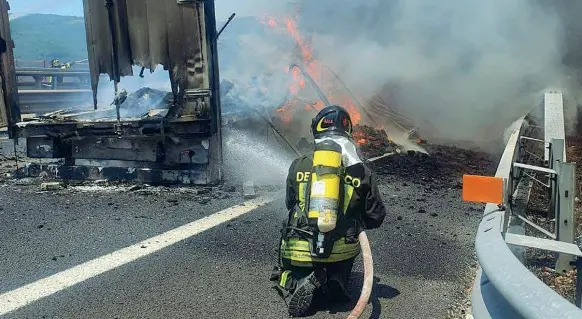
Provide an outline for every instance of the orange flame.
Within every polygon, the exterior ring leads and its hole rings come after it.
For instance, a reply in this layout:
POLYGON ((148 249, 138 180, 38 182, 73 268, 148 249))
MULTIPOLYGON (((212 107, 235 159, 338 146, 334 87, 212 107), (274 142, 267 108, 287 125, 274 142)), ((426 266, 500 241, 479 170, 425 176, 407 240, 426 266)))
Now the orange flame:
MULTIPOLYGON (((281 24, 275 17, 264 16, 260 22, 271 28, 281 29, 295 41, 297 49, 297 55, 300 59, 303 65, 305 70, 321 89, 329 91, 334 89, 335 83, 330 82, 335 78, 330 75, 323 76, 325 68, 322 62, 316 59, 314 52, 309 42, 301 34, 298 27, 297 20, 291 17, 284 17, 281 24)), ((347 92, 336 92, 330 93, 324 93, 330 102, 344 107, 350 114, 353 124, 358 124, 361 120, 361 116, 356 103, 347 92)), ((314 90, 311 88, 306 88, 307 84, 306 79, 299 68, 294 68, 291 70, 288 66, 285 71, 291 74, 292 78, 292 82, 289 87, 289 91, 293 96, 297 96, 303 89, 314 90)), ((288 113, 282 117, 285 122, 291 121, 294 115, 289 113, 301 106, 291 107, 298 102, 297 99, 291 98, 285 105, 279 109, 283 113, 288 113)), ((303 110, 314 110, 319 111, 325 107, 324 101, 318 100, 313 103, 303 104, 303 110)), ((309 40, 313 41, 313 37, 309 40)))
POLYGON ((269 17, 267 22, 267 26, 268 25, 271 27, 275 27, 277 24, 276 20, 274 18, 270 17, 269 17))

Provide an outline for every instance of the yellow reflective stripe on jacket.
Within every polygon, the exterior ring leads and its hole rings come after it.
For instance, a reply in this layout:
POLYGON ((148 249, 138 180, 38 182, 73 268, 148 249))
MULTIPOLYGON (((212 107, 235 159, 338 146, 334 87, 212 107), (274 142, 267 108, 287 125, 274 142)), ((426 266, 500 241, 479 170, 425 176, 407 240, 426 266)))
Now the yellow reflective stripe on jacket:
POLYGON ((299 204, 298 204, 301 210, 304 210, 305 205, 306 195, 305 197, 306 187, 307 183, 299 183, 298 188, 298 194, 299 204))
POLYGON ((316 262, 326 263, 343 261, 356 256, 360 253, 360 247, 358 242, 346 244, 344 238, 341 238, 334 243, 332 251, 328 258, 311 257, 308 241, 294 238, 292 238, 287 241, 283 241, 281 245, 282 258, 297 262, 303 262, 307 263, 316 262))
POLYGON ((344 184, 344 190, 345 190, 344 194, 344 198, 343 211, 344 215, 345 215, 349 204, 351 200, 353 195, 354 187, 350 185, 344 184))
POLYGON ((287 280, 289 275, 292 272, 288 270, 282 273, 279 285, 282 287, 286 287, 287 280))

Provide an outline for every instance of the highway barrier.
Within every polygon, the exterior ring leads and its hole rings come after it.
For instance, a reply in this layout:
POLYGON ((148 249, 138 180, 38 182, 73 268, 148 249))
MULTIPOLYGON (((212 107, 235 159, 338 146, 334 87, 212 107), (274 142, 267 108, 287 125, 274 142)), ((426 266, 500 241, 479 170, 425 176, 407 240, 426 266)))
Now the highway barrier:
POLYGON ((566 162, 562 96, 560 92, 547 92, 544 97, 543 139, 530 138, 527 133, 531 126, 526 117, 519 120, 511 133, 494 177, 464 176, 463 197, 466 201, 487 203, 476 235, 475 244, 478 261, 480 266, 472 289, 472 312, 475 319, 490 318, 561 319, 582 318, 582 311, 580 307, 580 281, 577 286, 576 304, 572 303, 560 295, 534 275, 518 258, 510 247, 529 247, 559 253, 556 270, 559 271, 577 268, 579 279, 582 253, 577 245, 573 242, 574 228, 573 210, 575 170, 575 164, 566 162), (541 176, 549 181, 547 185, 553 195, 551 213, 555 215, 557 229, 555 235, 544 230, 518 213, 516 199, 518 186, 525 180, 543 183, 535 176, 541 176), (544 167, 521 162, 526 152, 524 141, 544 144, 546 161, 544 167), (508 226, 511 219, 521 220, 553 239, 548 239, 511 233, 508 226))

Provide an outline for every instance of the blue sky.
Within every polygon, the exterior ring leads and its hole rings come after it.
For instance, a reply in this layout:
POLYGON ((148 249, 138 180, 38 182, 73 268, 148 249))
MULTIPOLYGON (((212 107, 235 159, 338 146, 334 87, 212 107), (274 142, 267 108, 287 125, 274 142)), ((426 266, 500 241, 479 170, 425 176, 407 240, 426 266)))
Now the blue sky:
MULTIPOLYGON (((11 13, 20 15, 24 14, 39 13, 47 13, 65 15, 81 16, 83 11, 82 0, 62 0, 58 1, 50 0, 10 0, 11 13)), ((238 16, 256 15, 262 13, 256 10, 264 5, 265 0, 216 0, 217 14, 217 20, 221 21, 227 19, 232 12, 236 12, 238 16)), ((270 0, 273 2, 282 2, 279 0, 270 0)))
POLYGON ((68 15, 81 16, 83 11, 82 2, 81 0, 62 0, 58 1, 46 0, 13 0, 9 2, 11 8, 10 13, 19 14, 42 13, 47 13, 63 15, 68 15))

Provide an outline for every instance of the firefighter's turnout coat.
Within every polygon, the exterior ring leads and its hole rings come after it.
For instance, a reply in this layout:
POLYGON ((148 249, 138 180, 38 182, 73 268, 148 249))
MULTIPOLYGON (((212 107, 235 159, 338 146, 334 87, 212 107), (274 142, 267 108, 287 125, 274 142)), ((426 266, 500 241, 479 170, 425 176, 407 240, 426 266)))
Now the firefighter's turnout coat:
POLYGON ((386 215, 386 210, 379 193, 378 188, 371 171, 367 165, 359 160, 349 165, 345 165, 345 172, 342 177, 343 197, 343 203, 340 202, 340 207, 337 226, 333 233, 333 248, 329 257, 325 258, 312 257, 310 253, 310 246, 307 240, 305 232, 300 230, 309 230, 307 221, 303 213, 306 203, 306 192, 312 170, 313 154, 295 159, 290 166, 286 182, 286 205, 289 215, 283 230, 280 252, 281 261, 286 264, 298 267, 312 267, 322 264, 340 262, 356 257, 360 252, 358 236, 363 229, 371 229, 378 228, 382 223, 386 215))

